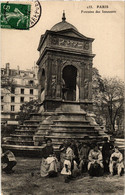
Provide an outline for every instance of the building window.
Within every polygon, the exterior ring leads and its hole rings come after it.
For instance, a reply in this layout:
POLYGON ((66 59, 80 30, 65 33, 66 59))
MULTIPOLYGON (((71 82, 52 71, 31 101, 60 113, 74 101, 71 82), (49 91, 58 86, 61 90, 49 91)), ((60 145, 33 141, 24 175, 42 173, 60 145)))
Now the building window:
POLYGON ((24 89, 21 89, 21 94, 24 94, 24 89))
POLYGON ((32 101, 33 99, 33 97, 31 97, 30 96, 29 101, 32 101))
POLYGON ((13 87, 11 87, 11 93, 15 94, 15 88, 13 87))
POLYGON ((31 80, 29 81, 29 85, 32 85, 33 87, 34 82, 35 81, 31 80))
POLYGON ((1 102, 4 102, 4 96, 1 96, 1 102))
POLYGON ((4 70, 1 70, 1 75, 4 75, 4 70))
POLYGON ((23 103, 24 101, 24 97, 20 97, 20 102, 23 103))
POLYGON ((33 89, 30 89, 30 94, 33 95, 33 89))
POLYGON ((4 109, 4 106, 2 104, 1 106, 1 111, 5 110, 4 109))
POLYGON ((15 106, 13 105, 11 105, 11 111, 15 111, 15 106))
POLYGON ((15 102, 15 97, 13 96, 11 96, 11 102, 15 102))

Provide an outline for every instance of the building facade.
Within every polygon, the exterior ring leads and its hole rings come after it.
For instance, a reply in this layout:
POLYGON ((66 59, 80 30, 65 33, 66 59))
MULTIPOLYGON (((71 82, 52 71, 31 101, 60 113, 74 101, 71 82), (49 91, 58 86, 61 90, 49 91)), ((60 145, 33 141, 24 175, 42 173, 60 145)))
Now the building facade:
POLYGON ((30 70, 20 70, 18 66, 17 69, 11 69, 9 63, 7 63, 5 68, 1 68, 1 121, 4 121, 15 120, 17 116, 19 111, 22 104, 38 98, 38 89, 37 70, 37 66, 35 66, 30 70))

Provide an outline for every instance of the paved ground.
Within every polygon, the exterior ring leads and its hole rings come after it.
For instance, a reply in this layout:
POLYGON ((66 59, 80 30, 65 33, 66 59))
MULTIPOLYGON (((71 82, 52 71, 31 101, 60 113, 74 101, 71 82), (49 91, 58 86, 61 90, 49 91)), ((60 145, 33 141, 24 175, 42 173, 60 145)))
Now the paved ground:
POLYGON ((99 177, 100 178, 95 177, 91 178, 87 175, 81 176, 75 180, 74 180, 69 183, 64 183, 64 179, 62 175, 59 174, 59 176, 55 178, 42 178, 41 179, 39 170, 40 168, 40 159, 18 158, 17 159, 18 162, 14 173, 10 175, 6 175, 4 172, 2 175, 2 189, 3 195, 55 195, 66 194, 71 195, 75 194, 79 195, 103 195, 101 194, 108 195, 110 194, 115 195, 124 195, 124 178, 123 176, 119 178, 118 176, 111 177, 107 176, 99 177))

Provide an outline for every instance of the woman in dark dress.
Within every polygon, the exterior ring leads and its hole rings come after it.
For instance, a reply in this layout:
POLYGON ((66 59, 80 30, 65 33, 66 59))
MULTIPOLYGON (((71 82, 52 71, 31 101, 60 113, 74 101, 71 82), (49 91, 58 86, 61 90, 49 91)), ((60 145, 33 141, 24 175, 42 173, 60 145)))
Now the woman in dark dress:
POLYGON ((58 160, 57 159, 54 155, 54 149, 53 151, 52 141, 51 139, 47 139, 46 141, 46 145, 44 149, 43 147, 42 153, 42 157, 41 168, 40 173, 42 178, 43 177, 49 176, 52 177, 57 176, 57 164, 58 160))
POLYGON ((88 158, 89 162, 88 163, 88 171, 90 176, 102 176, 103 174, 103 166, 102 159, 103 161, 102 156, 102 154, 100 150, 98 148, 97 144, 94 144, 94 145, 93 149, 90 150, 88 158))
POLYGON ((8 174, 15 172, 12 170, 13 168, 17 163, 16 159, 13 153, 14 152, 12 152, 9 150, 5 151, 4 154, 3 152, 1 157, 2 171, 3 171, 8 174))

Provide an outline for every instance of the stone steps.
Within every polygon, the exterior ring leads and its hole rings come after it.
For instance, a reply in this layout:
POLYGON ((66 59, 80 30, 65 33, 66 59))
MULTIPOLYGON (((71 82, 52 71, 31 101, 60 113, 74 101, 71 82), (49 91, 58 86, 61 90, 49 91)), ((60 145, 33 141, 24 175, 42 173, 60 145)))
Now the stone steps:
POLYGON ((27 123, 31 122, 29 123, 35 123, 35 122, 39 123, 40 121, 41 120, 37 120, 33 119, 35 120, 31 119, 33 120, 26 120, 23 122, 27 123))
POLYGON ((34 135, 35 131, 36 130, 19 130, 17 131, 16 129, 15 134, 18 135, 34 135))
POLYGON ((68 121, 64 120, 66 121, 60 121, 62 120, 59 121, 55 120, 57 121, 54 120, 52 125, 56 125, 56 126, 60 125, 69 126, 71 124, 74 126, 78 125, 76 126, 81 125, 89 125, 89 121, 74 121, 66 120, 68 121))
POLYGON ((61 125, 57 124, 59 125, 51 125, 52 128, 89 128, 94 129, 94 126, 88 125, 80 125, 82 124, 74 125, 69 125, 59 124, 61 125))
POLYGON ((32 146, 34 145, 34 141, 30 141, 26 140, 28 141, 24 140, 26 141, 22 140, 18 140, 10 139, 12 140, 8 140, 8 144, 15 145, 19 145, 32 146))
MULTIPOLYGON (((60 144, 61 145, 65 139, 69 140, 69 141, 73 141, 71 140, 73 139, 77 140, 76 139, 80 141, 80 142, 84 142, 84 137, 87 137, 85 136, 81 137, 80 135, 80 137, 72 136, 68 137, 67 135, 66 139, 65 136, 58 137, 54 136, 45 136, 45 138, 51 138, 54 146, 55 145, 56 145, 59 151, 60 144)), ((89 136, 89 139, 85 141, 88 141, 88 143, 92 143, 96 142, 101 143, 102 141, 102 137, 100 136, 89 136)))
MULTIPOLYGON (((45 143, 43 146, 32 146, 18 145, 18 146, 14 144, 15 145, 3 144, 3 147, 7 149, 10 149, 12 151, 17 151, 18 149, 18 153, 20 151, 22 151, 26 152, 24 151, 30 152, 31 150, 31 153, 27 156, 31 156, 33 150, 35 153, 40 151, 41 152, 43 151, 41 150, 45 147, 45 143)), ((54 150, 57 151, 58 150, 58 146, 54 146, 54 150)), ((26 157, 27 155, 29 153, 26 153, 26 157)))
MULTIPOLYGON (((90 120, 89 122, 86 118, 86 113, 84 112, 60 112, 57 114, 58 113, 54 113, 54 116, 51 118, 52 117, 48 117, 46 121, 43 122, 47 123, 45 125, 42 121, 38 130, 35 134, 34 136, 34 140, 37 142, 42 141, 43 137, 48 137, 52 138, 52 139, 55 144, 55 140, 57 140, 59 146, 62 142, 62 140, 67 139, 73 139, 82 140, 85 138, 83 137, 89 136, 91 141, 92 139, 96 140, 98 136, 98 138, 101 139, 102 135, 106 135, 105 134, 102 130, 100 130, 101 136, 99 134, 98 130, 95 130, 95 125, 90 125, 90 120), (49 120, 49 125, 48 123, 49 120)), ((49 114, 51 113, 46 113, 49 114)))
MULTIPOLYGON (((67 130, 62 131, 56 130, 58 131, 48 131, 49 136, 50 135, 54 135, 52 136, 59 135, 57 136, 61 135, 59 136, 66 135, 64 136, 72 134, 70 135, 76 135, 76 134, 80 135, 84 135, 85 134, 89 136, 90 135, 99 135, 99 133, 97 132, 89 131, 91 132, 85 131, 76 131, 78 130, 72 131, 65 131, 67 130)), ((48 133, 44 132, 39 132, 36 134, 34 135, 37 136, 45 135, 48 133)))
MULTIPOLYGON (((8 145, 12 145, 21 146, 34 146, 35 142, 34 144, 34 141, 30 141, 18 140, 9 140, 8 143, 8 145)), ((59 150, 60 144, 61 144, 64 142, 60 142, 56 140, 54 140, 53 143, 54 148, 58 148, 59 150)), ((45 144, 45 143, 46 142, 42 143, 45 144)), ((38 147, 39 147, 39 146, 38 145, 38 147)))
POLYGON ((18 128, 14 130, 16 131, 20 131, 18 132, 23 131, 30 131, 35 132, 36 130, 37 129, 32 129, 26 128, 22 129, 21 127, 20 129, 18 128))
MULTIPOLYGON (((46 146, 19 146, 18 148, 22 150, 23 149, 29 148, 27 149, 31 150, 29 149, 34 150, 38 149, 38 151, 41 147, 41 149, 45 147, 46 146)), ((16 150, 17 146, 13 145, 11 145, 11 148, 15 148, 16 150)), ((3 146, 8 147, 10 147, 10 145, 4 144, 3 145, 3 146)))
POLYGON ((59 130, 60 132, 63 131, 67 130, 67 132, 70 131, 74 130, 81 131, 83 130, 84 132, 84 128, 85 129, 89 131, 94 131, 94 126, 86 125, 51 125, 51 130, 54 131, 59 130))
POLYGON ((33 139, 33 135, 21 135, 17 134, 19 135, 13 134, 10 135, 13 141, 14 139, 15 141, 18 140, 16 141, 21 140, 24 141, 22 140, 32 141, 33 139))
POLYGON ((89 130, 88 132, 88 129, 81 129, 83 130, 77 129, 72 129, 66 130, 68 129, 62 129, 60 132, 60 129, 50 129, 52 130, 47 130, 43 131, 39 130, 36 134, 37 135, 45 132, 46 131, 50 132, 51 133, 68 133, 66 134, 75 133, 79 133, 80 134, 85 133, 92 134, 90 133, 100 134, 98 132, 93 129, 94 130, 89 130))
POLYGON ((125 148, 125 139, 116 138, 115 140, 115 144, 121 149, 124 150, 125 148))
POLYGON ((34 116, 32 115, 30 120, 26 120, 24 124, 19 126, 18 130, 17 128, 14 134, 12 134, 6 145, 15 146, 14 150, 18 149, 19 146, 21 146, 26 149, 24 150, 30 150, 30 148, 28 147, 34 146, 38 146, 40 142, 43 146, 45 143, 45 139, 47 138, 51 138, 53 142, 53 145, 56 150, 59 150, 60 145, 62 144, 65 139, 71 140, 73 139, 78 140, 82 142, 84 141, 84 138, 88 137, 87 139, 90 143, 94 141, 96 141, 101 142, 102 138, 105 133, 100 129, 95 129, 95 123, 94 125, 90 124, 90 122, 86 117, 86 113, 81 111, 77 112, 46 112, 41 115, 36 115, 34 116))
POLYGON ((57 131, 55 132, 55 131, 54 132, 51 132, 52 135, 55 136, 57 135, 59 136, 60 135, 60 136, 67 135, 67 136, 71 134, 71 135, 74 135, 75 136, 75 135, 77 136, 78 135, 82 136, 85 135, 88 136, 88 135, 91 136, 91 135, 99 135, 98 132, 89 132, 89 133, 86 131, 86 132, 81 132, 81 131, 78 131, 78 132, 72 132, 72 131, 69 131, 67 132, 67 131, 63 131, 63 132, 57 131), (76 134, 77 134, 77 135, 76 134))
POLYGON ((41 120, 42 115, 40 114, 42 113, 31 113, 30 115, 30 119, 33 120, 41 120))
POLYGON ((30 125, 39 125, 40 123, 40 121, 36 120, 30 120, 32 121, 28 120, 26 121, 24 121, 24 125, 27 125, 25 126, 30 125))
MULTIPOLYGON (((56 140, 60 141, 62 139, 76 139, 76 135, 72 135, 68 136, 69 135, 65 136, 58 136, 48 135, 50 136, 45 136, 45 138, 50 138, 54 140, 56 139, 56 140)), ((77 139, 79 140, 83 140, 84 136, 85 137, 89 135, 85 134, 83 136, 79 136, 78 134, 77 139)), ((99 136, 94 136, 96 135, 92 136, 89 136, 89 139, 102 138, 102 137, 98 135, 99 136)), ((42 139, 42 136, 39 135, 39 139, 41 137, 42 139)))
POLYGON ((16 129, 15 132, 36 132, 36 129, 26 129, 28 130, 24 129, 19 130, 21 129, 16 129))
POLYGON ((36 128, 40 125, 36 124, 31 124, 33 125, 20 125, 20 128, 26 127, 26 128, 30 127, 29 128, 37 127, 36 128))

